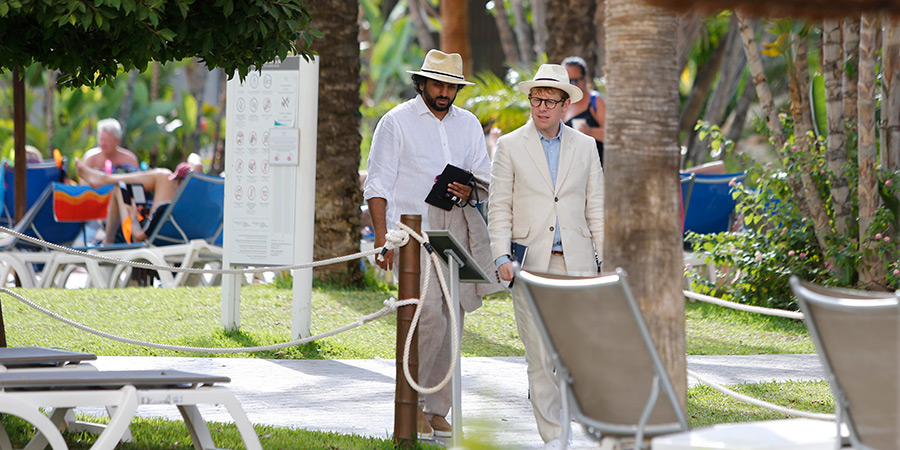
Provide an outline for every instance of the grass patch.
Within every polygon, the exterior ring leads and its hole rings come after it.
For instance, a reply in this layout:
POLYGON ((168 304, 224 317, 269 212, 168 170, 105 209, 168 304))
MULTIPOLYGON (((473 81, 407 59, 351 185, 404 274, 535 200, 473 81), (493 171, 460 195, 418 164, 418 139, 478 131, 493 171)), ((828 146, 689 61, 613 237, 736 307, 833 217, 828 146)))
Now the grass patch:
MULTIPOLYGON (((227 333, 220 327, 221 289, 216 287, 198 287, 167 289, 132 288, 99 290, 21 289, 17 291, 34 302, 73 320, 112 334, 159 343, 203 347, 238 347, 274 344, 290 341, 291 290, 264 285, 243 287, 241 306, 241 329, 227 333)), ((396 315, 392 314, 353 330, 302 346, 251 354, 206 354, 152 349, 116 342, 87 333, 52 319, 11 298, 2 298, 7 337, 10 346, 46 346, 105 355, 145 356, 200 356, 311 359, 395 358, 396 315)), ((814 348, 803 324, 798 321, 743 312, 698 302, 688 302, 686 306, 687 353, 693 355, 724 355, 812 353, 814 348)), ((462 356, 523 356, 524 349, 518 336, 511 299, 507 292, 487 296, 481 308, 466 316, 462 356)), ((326 286, 315 286, 312 295, 312 335, 343 326, 382 308, 384 300, 397 293, 378 285, 363 289, 343 289, 326 286)))
MULTIPOLYGON (((345 435, 332 432, 310 431, 300 429, 255 425, 254 427, 264 449, 296 449, 349 450, 394 449, 393 442, 389 439, 383 439, 354 435, 345 435)), ((130 426, 134 440, 129 443, 119 443, 115 448, 124 450, 167 449, 193 449, 192 441, 184 422, 153 418, 138 418, 133 419, 130 426)), ((215 422, 207 422, 214 441, 219 448, 245 448, 235 425, 215 422)), ((23 448, 34 434, 32 428, 19 418, 4 415, 0 421, 8 433, 14 448, 23 448)), ((89 433, 63 433, 69 449, 88 449, 97 441, 97 436, 89 433)), ((435 444, 419 442, 416 449, 435 450, 443 448, 435 444)), ((93 422, 108 422, 108 418, 79 415, 79 418, 93 422)))
MULTIPOLYGON (((790 416, 744 403, 720 393, 705 385, 698 385, 688 389, 687 410, 689 422, 692 427, 705 426, 722 423, 745 422, 794 418, 790 416)), ((833 414, 835 410, 835 403, 829 387, 825 381, 794 381, 781 383, 771 382, 728 386, 728 388, 751 397, 785 407, 808 412, 833 414)))
POLYGON ((686 305, 686 339, 687 353, 691 355, 738 355, 815 353, 815 349, 804 324, 796 320, 735 310, 700 302, 689 301, 686 305))

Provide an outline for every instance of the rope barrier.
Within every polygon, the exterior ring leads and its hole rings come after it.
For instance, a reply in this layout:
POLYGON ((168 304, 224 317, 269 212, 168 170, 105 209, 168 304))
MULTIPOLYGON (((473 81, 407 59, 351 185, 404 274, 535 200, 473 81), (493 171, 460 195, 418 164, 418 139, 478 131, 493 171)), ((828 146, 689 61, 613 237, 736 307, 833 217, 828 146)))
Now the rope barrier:
POLYGON ((803 320, 804 316, 801 312, 789 311, 772 308, 763 307, 741 304, 720 299, 706 295, 684 290, 683 293, 686 297, 704 302, 721 306, 737 310, 756 313, 773 316, 783 317, 791 319, 803 320))
POLYGON ((700 382, 709 386, 713 389, 726 395, 749 404, 767 409, 789 415, 819 420, 832 421, 836 420, 836 416, 832 414, 814 413, 806 411, 796 410, 760 400, 738 393, 708 379, 688 369, 687 374, 700 382))
MULTIPOLYGON (((404 347, 402 365, 404 374, 410 386, 419 393, 426 394, 432 394, 441 390, 451 381, 460 353, 460 342, 457 321, 457 311, 453 309, 452 301, 438 257, 433 251, 428 251, 430 258, 426 258, 426 270, 422 292, 428 292, 431 277, 429 272, 436 270, 443 295, 448 307, 451 336, 451 362, 446 375, 437 385, 427 388, 418 384, 411 375, 409 367, 409 354, 413 336, 418 323, 422 308, 417 307, 411 322, 404 347)), ((427 232, 420 235, 404 224, 397 222, 398 227, 417 240, 422 246, 428 242, 427 232)))
POLYGON ((376 254, 385 249, 393 249, 405 245, 409 237, 402 232, 396 233, 389 233, 385 245, 381 247, 348 255, 307 263, 292 265, 268 266, 240 269, 212 269, 158 265, 109 257, 100 253, 93 253, 74 249, 35 238, 5 227, 0 226, 0 231, 41 246, 65 253, 84 257, 90 259, 116 264, 153 270, 199 274, 238 274, 259 273, 311 268, 348 261, 376 254))
POLYGON ((89 333, 105 338, 129 344, 165 350, 184 351, 203 353, 247 353, 274 350, 300 345, 347 331, 375 320, 396 311, 399 306, 419 304, 419 299, 406 299, 398 301, 393 298, 389 298, 383 302, 385 306, 376 312, 366 315, 349 324, 339 328, 312 336, 288 342, 262 346, 221 348, 184 346, 157 343, 128 338, 101 331, 82 324, 51 311, 6 288, 0 288, 0 293, 5 293, 34 309, 54 319, 89 333))

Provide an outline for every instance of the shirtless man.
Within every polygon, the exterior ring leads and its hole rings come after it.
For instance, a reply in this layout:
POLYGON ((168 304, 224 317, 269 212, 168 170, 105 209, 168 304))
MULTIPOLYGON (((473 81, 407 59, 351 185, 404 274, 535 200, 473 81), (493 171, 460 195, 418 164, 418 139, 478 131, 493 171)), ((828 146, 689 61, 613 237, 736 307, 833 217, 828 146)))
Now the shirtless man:
POLYGON ((139 170, 139 162, 135 154, 129 150, 119 146, 122 136, 122 129, 120 124, 116 119, 108 118, 99 121, 97 125, 97 134, 98 146, 89 150, 84 154, 83 163, 88 167, 102 171, 106 171, 106 161, 110 161, 112 173, 122 173, 135 172, 139 170))

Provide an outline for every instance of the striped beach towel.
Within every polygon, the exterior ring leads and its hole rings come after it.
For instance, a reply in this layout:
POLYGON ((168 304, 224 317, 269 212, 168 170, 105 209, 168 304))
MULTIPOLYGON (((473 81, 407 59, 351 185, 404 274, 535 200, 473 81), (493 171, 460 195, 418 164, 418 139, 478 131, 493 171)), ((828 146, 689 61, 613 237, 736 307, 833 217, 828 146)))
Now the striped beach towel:
POLYGON ((103 186, 95 189, 88 186, 54 183, 53 202, 54 218, 59 222, 81 222, 106 218, 108 205, 114 185, 103 186))

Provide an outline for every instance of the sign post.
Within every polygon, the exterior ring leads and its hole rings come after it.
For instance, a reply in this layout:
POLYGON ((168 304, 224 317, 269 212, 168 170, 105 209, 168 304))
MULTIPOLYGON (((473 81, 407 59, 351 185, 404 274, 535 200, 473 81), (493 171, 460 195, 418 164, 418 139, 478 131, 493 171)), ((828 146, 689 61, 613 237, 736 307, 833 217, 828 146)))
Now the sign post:
MULTIPOLYGON (((227 84, 226 118, 224 248, 223 267, 291 265, 312 261, 313 249, 318 91, 318 56, 307 61, 298 56, 290 56, 281 61, 267 63, 259 70, 253 69, 242 82, 236 76, 227 84)), ((293 271, 292 335, 294 339, 309 335, 311 302, 312 268, 293 271)), ((223 275, 222 304, 222 324, 225 329, 234 330, 240 327, 240 297, 241 275, 223 275)))

